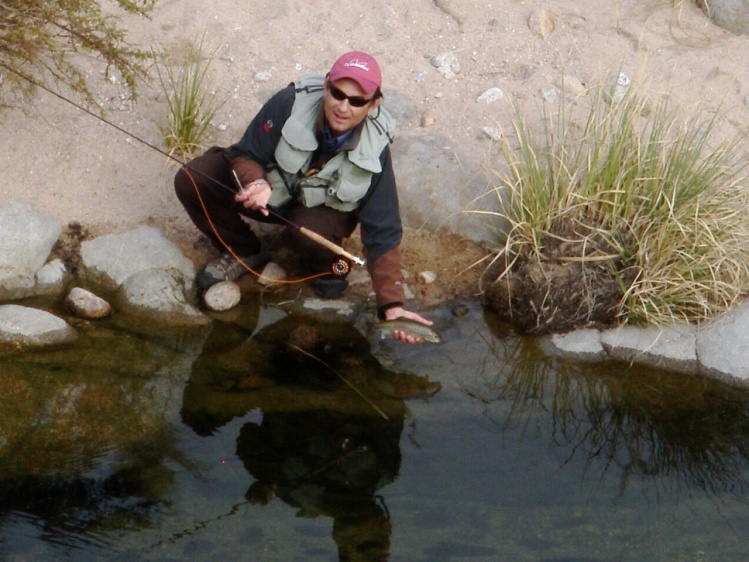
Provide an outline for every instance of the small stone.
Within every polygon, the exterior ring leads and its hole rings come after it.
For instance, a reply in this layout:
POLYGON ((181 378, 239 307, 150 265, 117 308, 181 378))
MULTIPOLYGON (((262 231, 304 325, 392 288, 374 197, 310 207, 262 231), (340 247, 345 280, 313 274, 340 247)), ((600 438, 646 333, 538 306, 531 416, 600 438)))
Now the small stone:
POLYGON ((435 282, 437 276, 435 272, 431 271, 424 271, 417 273, 417 279, 419 283, 426 284, 431 284, 435 282))
POLYGON ((454 53, 447 52, 449 53, 443 53, 432 57, 431 64, 446 78, 454 78, 456 74, 460 72, 460 65, 458 60, 454 53))
POLYGON ((239 304, 241 297, 241 292, 239 287, 236 283, 229 281, 222 281, 211 286, 206 292, 203 298, 205 306, 210 310, 218 312, 230 310, 239 304))
POLYGON ((627 92, 631 84, 631 79, 627 75, 622 72, 621 71, 618 75, 616 83, 611 99, 611 103, 619 103, 623 99, 627 92))
POLYGON ((267 82, 271 80, 272 76, 271 72, 267 71, 261 71, 256 73, 253 77, 254 81, 261 82, 267 82))
POLYGON ((480 95, 477 99, 478 102, 491 103, 500 100, 504 97, 504 93, 500 88, 496 87, 492 87, 480 95))
POLYGON ((422 114, 420 124, 421 127, 425 128, 430 126, 434 124, 435 122, 435 117, 431 114, 427 112, 427 113, 422 114))
POLYGON ((268 286, 275 284, 279 281, 286 279, 287 275, 285 270, 279 265, 274 262, 269 262, 264 268, 258 278, 258 281, 261 285, 268 286))
POLYGON ((57 290, 58 287, 61 291, 67 276, 67 270, 63 262, 59 258, 46 264, 36 272, 36 281, 37 287, 40 291, 45 292, 49 290, 57 290))
POLYGON ((553 32, 555 28, 555 17, 550 11, 541 8, 534 11, 529 18, 528 23, 529 29, 535 34, 543 38, 545 38, 553 32))
POLYGON ((502 138, 502 133, 501 129, 494 127, 483 127, 482 129, 483 133, 493 141, 496 142, 500 141, 502 138))
POLYGON ((69 293, 65 301, 65 305, 68 310, 79 317, 87 319, 98 319, 106 317, 111 314, 111 306, 107 301, 88 291, 79 287, 75 287, 69 293))
POLYGON ((558 92, 555 88, 551 87, 545 87, 540 90, 541 97, 548 103, 553 103, 557 100, 558 96, 558 92))
POLYGON ((578 97, 584 95, 587 90, 581 81, 581 80, 573 76, 564 76, 557 79, 555 83, 558 88, 571 96, 578 97))
POLYGON ((461 318, 468 314, 469 310, 468 306, 462 304, 454 306, 451 312, 454 318, 461 318))

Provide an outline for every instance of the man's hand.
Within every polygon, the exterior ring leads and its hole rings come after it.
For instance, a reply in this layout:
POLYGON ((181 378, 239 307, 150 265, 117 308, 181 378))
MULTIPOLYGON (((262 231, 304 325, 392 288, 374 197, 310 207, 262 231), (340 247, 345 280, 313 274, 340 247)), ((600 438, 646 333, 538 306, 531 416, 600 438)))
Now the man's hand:
POLYGON ((264 179, 257 179, 246 185, 235 197, 235 201, 242 204, 245 208, 258 211, 267 217, 269 213, 266 207, 271 195, 271 188, 269 183, 264 179))
MULTIPOLYGON (((388 321, 403 318, 421 323, 427 326, 431 326, 434 323, 414 312, 408 311, 401 307, 394 307, 386 310, 384 314, 386 320, 388 321)), ((402 330, 395 330, 393 333, 393 338, 409 344, 421 343, 422 339, 411 335, 402 330)))

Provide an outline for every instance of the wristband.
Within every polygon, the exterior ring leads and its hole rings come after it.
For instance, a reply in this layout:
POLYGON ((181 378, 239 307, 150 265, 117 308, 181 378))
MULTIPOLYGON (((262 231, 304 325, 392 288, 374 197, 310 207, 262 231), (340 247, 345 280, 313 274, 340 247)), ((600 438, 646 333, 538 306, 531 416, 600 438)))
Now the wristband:
POLYGON ((402 307, 404 303, 397 301, 388 303, 378 307, 377 311, 377 315, 380 320, 385 320, 385 312, 390 309, 397 307, 402 307))

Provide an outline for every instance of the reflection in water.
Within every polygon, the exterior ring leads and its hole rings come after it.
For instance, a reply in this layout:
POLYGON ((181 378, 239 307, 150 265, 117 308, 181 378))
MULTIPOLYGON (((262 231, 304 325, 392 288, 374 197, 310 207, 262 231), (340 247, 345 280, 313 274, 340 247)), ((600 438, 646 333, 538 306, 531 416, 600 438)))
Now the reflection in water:
POLYGON ((424 377, 388 371, 369 353, 369 344, 358 332, 345 325, 300 323, 288 317, 230 348, 209 344, 196 364, 183 401, 183 420, 201 435, 209 435, 231 419, 259 409, 263 414, 261 423, 245 423, 237 439, 237 454, 252 478, 245 497, 249 503, 262 507, 276 497, 296 510, 297 517, 331 517, 333 538, 338 548, 340 561, 379 561, 388 559, 390 551, 391 520, 380 490, 396 479, 401 461, 400 441, 406 409, 402 399, 433 395, 441 388, 424 377))
POLYGON ((745 390, 733 388, 706 378, 656 371, 642 367, 608 363, 582 371, 577 364, 542 357, 532 344, 519 338, 505 338, 503 347, 493 345, 490 352, 497 357, 496 364, 501 366, 494 376, 484 378, 480 384, 464 388, 466 394, 487 404, 487 416, 492 417, 492 404, 502 404, 505 409, 499 424, 506 430, 515 429, 518 423, 530 426, 529 420, 551 418, 551 441, 568 453, 568 461, 577 455, 583 455, 589 475, 600 481, 602 474, 597 476, 589 471, 619 470, 620 493, 624 493, 634 477, 653 486, 696 487, 713 496, 726 493, 741 497, 747 490, 746 470, 749 465, 749 396, 745 390))
POLYGON ((369 343, 349 325, 317 324, 246 306, 235 314, 223 314, 212 331, 187 348, 130 336, 104 322, 88 326, 76 346, 1 358, 0 376, 0 559, 204 560, 329 560, 335 548, 343 560, 431 560, 462 557, 489 560, 665 559, 696 559, 692 554, 702 548, 715 559, 743 559, 747 540, 734 530, 746 521, 749 428, 747 392, 709 380, 618 365, 580 365, 543 357, 534 341, 495 328, 479 309, 459 316, 448 310, 433 314, 445 343, 435 347, 369 343), (407 399, 435 395, 441 386, 409 371, 442 380, 446 388, 427 403, 407 399))
POLYGON ((253 504, 266 505, 274 496, 297 509, 297 516, 306 517, 326 516, 333 519, 333 537, 338 547, 340 560, 386 560, 390 551, 390 521, 384 499, 376 492, 396 479, 400 463, 399 441, 403 425, 401 419, 387 422, 374 417, 359 419, 343 414, 319 411, 291 414, 265 414, 261 424, 248 423, 243 427, 237 441, 237 453, 254 480, 245 497, 253 504))
POLYGON ((177 352, 137 337, 131 337, 104 324, 83 325, 78 343, 72 347, 50 348, 23 355, 3 357, 0 390, 3 401, 0 417, 0 524, 19 517, 37 527, 50 543, 68 545, 98 541, 102 530, 124 528, 133 530, 148 527, 154 512, 164 505, 174 483, 174 472, 166 466, 166 461, 184 462, 173 445, 174 436, 167 422, 174 404, 170 401, 175 387, 181 390, 191 362, 186 363, 187 351, 177 352))

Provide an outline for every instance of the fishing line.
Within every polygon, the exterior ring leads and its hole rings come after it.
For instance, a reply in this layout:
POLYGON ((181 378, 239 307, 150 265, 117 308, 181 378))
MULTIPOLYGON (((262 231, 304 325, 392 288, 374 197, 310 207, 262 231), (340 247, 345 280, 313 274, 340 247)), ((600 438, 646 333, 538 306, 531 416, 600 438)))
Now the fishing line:
MULTIPOLYGON (((214 234, 231 255, 241 263, 243 267, 257 276, 261 277, 259 273, 253 270, 242 261, 234 252, 229 245, 222 240, 212 222, 194 178, 190 172, 194 172, 211 181, 220 187, 236 194, 237 190, 180 160, 172 154, 159 148, 138 136, 108 120, 28 76, 0 62, 0 66, 15 75, 50 94, 140 143, 150 149, 179 164, 186 173, 192 183, 200 202, 204 213, 214 234)), ((317 233, 297 224, 271 209, 266 207, 266 211, 275 218, 298 230, 308 238, 332 251, 349 259, 358 265, 364 266, 365 262, 360 258, 349 253, 338 245, 323 237, 317 233)), ((297 283, 318 277, 325 276, 331 272, 326 272, 295 280, 283 280, 271 279, 275 282, 297 283)), ((232 172, 237 180, 236 172, 232 172)))
POLYGON ((327 368, 337 376, 359 396, 387 421, 389 421, 389 418, 386 413, 381 410, 377 405, 368 398, 352 383, 345 377, 321 359, 299 347, 287 341, 288 346, 320 363, 327 368))

